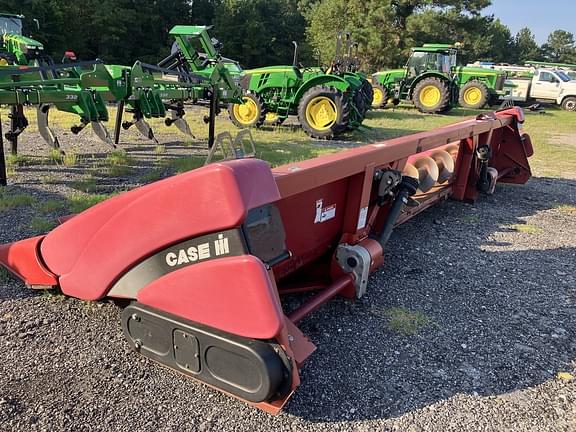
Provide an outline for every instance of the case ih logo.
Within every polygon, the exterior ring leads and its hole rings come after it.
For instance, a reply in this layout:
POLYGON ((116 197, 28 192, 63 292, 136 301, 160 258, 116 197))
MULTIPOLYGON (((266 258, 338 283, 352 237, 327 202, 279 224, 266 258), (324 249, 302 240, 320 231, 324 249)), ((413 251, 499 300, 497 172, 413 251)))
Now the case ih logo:
POLYGON ((188 264, 218 256, 226 255, 230 254, 229 239, 222 234, 219 234, 217 239, 212 242, 206 242, 190 247, 168 252, 165 256, 165 261, 170 267, 174 267, 186 264, 188 264))

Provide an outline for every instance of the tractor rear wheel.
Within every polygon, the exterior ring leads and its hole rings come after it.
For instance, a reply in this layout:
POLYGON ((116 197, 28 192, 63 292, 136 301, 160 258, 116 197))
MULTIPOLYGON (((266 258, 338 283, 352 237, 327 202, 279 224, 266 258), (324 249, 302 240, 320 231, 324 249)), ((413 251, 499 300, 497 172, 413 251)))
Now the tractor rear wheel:
POLYGON ((384 108, 386 105, 389 97, 388 90, 382 85, 377 83, 372 85, 373 91, 372 108, 377 109, 384 108))
POLYGON ((332 139, 336 134, 340 133, 348 128, 350 112, 350 105, 341 91, 333 87, 321 86, 315 86, 306 91, 300 101, 298 108, 298 118, 304 130, 309 136, 319 139, 332 139))
POLYGON ((228 109, 230 119, 235 126, 242 128, 260 127, 265 122, 266 111, 262 99, 257 94, 249 93, 242 97, 244 104, 229 104, 228 109))
POLYGON ((562 102, 561 106, 563 110, 572 111, 576 111, 576 97, 566 97, 562 102))
POLYGON ((489 99, 489 90, 485 84, 476 80, 467 82, 460 90, 459 95, 459 106, 470 109, 480 109, 484 107, 487 103, 489 99))
POLYGON ((445 111, 449 108, 450 102, 450 93, 447 83, 438 78, 430 77, 422 80, 417 84, 413 91, 412 100, 414 104, 421 112, 428 113, 437 113, 445 111))

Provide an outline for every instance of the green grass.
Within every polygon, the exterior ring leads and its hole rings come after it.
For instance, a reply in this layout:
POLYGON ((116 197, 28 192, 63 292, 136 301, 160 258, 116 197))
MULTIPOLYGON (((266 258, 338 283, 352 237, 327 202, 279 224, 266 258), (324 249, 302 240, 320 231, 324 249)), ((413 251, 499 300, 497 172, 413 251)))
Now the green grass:
POLYGON ((93 195, 75 194, 69 198, 69 208, 72 213, 79 213, 98 203, 110 198, 110 195, 97 194, 93 195))
POLYGON ((64 157, 60 150, 55 149, 51 149, 47 157, 48 163, 57 165, 63 163, 64 157))
POLYGON ((61 181, 56 174, 51 173, 41 176, 40 179, 39 179, 42 184, 57 184, 61 181))
POLYGON ((385 310, 384 314, 387 319, 388 325, 391 330, 401 335, 408 336, 416 335, 426 326, 431 323, 431 319, 423 313, 419 311, 415 311, 402 307, 393 307, 385 310))
POLYGON ((161 162, 163 167, 167 168, 176 173, 181 173, 189 171, 201 167, 204 163, 205 159, 204 157, 200 157, 186 156, 188 157, 183 157, 167 159, 161 162))
POLYGON ((97 189, 97 179, 92 175, 88 175, 79 180, 72 182, 71 185, 72 188, 85 193, 94 193, 97 189))
POLYGON ((69 152, 64 155, 62 160, 62 164, 67 167, 73 167, 80 163, 82 161, 82 157, 77 154, 72 152, 69 152))
POLYGON ((57 221, 55 220, 38 217, 34 217, 30 223, 30 228, 35 232, 40 234, 45 233, 53 229, 57 225, 57 221))
POLYGON ((163 178, 164 172, 161 168, 156 168, 149 171, 148 171, 139 178, 142 183, 150 183, 159 180, 163 178))
MULTIPOLYGON (((576 178, 576 114, 547 106, 544 114, 527 112, 523 130, 531 135, 535 153, 530 160, 533 174, 537 176, 564 177, 576 178)), ((402 105, 395 109, 377 110, 369 112, 361 130, 346 134, 343 138, 346 145, 351 146, 380 141, 432 129, 463 120, 466 116, 474 116, 484 111, 457 108, 444 115, 432 115, 422 114, 409 105, 402 105)), ((266 127, 252 132, 256 146, 256 156, 269 162, 272 166, 309 159, 324 154, 342 150, 342 144, 336 141, 319 142, 308 138, 299 126, 283 126, 277 127, 266 127)), ((167 127, 162 119, 150 119, 150 124, 158 136, 169 134, 184 145, 194 147, 206 147, 207 127, 202 120, 203 115, 207 113, 206 109, 197 107, 188 111, 186 118, 196 137, 195 141, 180 133, 173 127, 167 127)), ((111 175, 121 176, 130 172, 132 163, 122 151, 114 151, 106 160, 106 172, 111 175)), ((51 114, 51 123, 64 129, 69 128, 78 119, 74 115, 53 110, 51 114)), ((183 172, 201 165, 204 157, 198 157, 198 161, 180 160, 173 162, 162 162, 174 172, 183 172)), ((228 131, 234 136, 240 131, 229 122, 224 120, 227 112, 223 112, 217 121, 217 133, 228 131)), ((34 132, 35 109, 27 109, 27 115, 31 124, 29 131, 34 132)), ((162 160, 165 156, 161 144, 155 151, 162 160)), ((28 164, 29 160, 25 157, 16 164, 28 164)), ((114 117, 115 109, 111 107, 109 116, 114 117)), ((8 170, 13 173, 13 165, 8 170)))
POLYGON ((114 150, 108 154, 103 164, 105 168, 108 175, 114 177, 119 177, 127 175, 131 172, 131 166, 134 162, 133 158, 128 155, 125 150, 114 150))
POLYGON ((33 196, 22 193, 17 194, 13 194, 0 190, 0 211, 2 211, 19 207, 28 206, 32 205, 35 201, 35 198, 33 196))
POLYGON ((467 215, 462 218, 464 222, 473 223, 477 223, 480 221, 480 217, 477 215, 467 215))
POLYGON ((576 206, 566 204, 562 204, 555 207, 561 212, 570 215, 575 215, 576 217, 576 206))
POLYGON ((515 225, 510 225, 510 229, 511 229, 518 232, 528 234, 536 234, 542 231, 542 229, 534 225, 528 224, 513 224, 515 225))
POLYGON ((38 208, 39 212, 43 214, 47 214, 59 212, 64 210, 68 208, 68 204, 65 201, 52 199, 40 203, 37 208, 38 208))
POLYGON ((32 164, 32 158, 26 155, 21 155, 19 154, 17 155, 10 154, 6 156, 5 161, 7 166, 10 167, 14 167, 18 166, 19 167, 28 165, 32 164))

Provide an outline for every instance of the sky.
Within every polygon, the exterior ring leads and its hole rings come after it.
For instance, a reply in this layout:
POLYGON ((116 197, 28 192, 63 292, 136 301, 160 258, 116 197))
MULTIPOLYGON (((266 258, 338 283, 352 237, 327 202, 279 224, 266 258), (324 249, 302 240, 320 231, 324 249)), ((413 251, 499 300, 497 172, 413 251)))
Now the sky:
POLYGON ((495 17, 500 18, 501 22, 509 27, 514 36, 522 27, 529 27, 535 36, 536 42, 540 44, 546 42, 548 36, 553 30, 562 29, 568 31, 576 35, 576 0, 492 0, 492 5, 483 11, 484 15, 495 15, 495 17))

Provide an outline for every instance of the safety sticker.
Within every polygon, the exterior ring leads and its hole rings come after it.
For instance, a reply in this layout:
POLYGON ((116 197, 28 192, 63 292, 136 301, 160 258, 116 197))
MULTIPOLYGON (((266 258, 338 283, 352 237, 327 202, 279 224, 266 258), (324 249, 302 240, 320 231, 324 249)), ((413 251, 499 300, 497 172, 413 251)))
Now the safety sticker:
POLYGON ((366 225, 367 216, 368 212, 368 206, 367 206, 360 209, 357 227, 358 230, 363 229, 366 225))
POLYGON ((315 216, 314 223, 321 223, 334 218, 336 214, 336 203, 323 208, 323 200, 321 199, 316 201, 316 211, 315 216))

